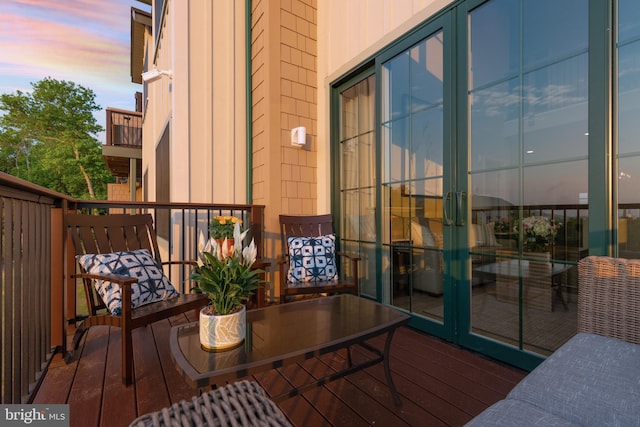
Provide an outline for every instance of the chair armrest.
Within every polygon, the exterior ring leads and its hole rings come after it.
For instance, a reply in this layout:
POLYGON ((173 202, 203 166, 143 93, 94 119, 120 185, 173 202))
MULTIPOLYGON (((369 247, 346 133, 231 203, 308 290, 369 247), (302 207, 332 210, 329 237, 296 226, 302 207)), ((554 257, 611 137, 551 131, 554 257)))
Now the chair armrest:
POLYGON ((137 283, 139 279, 128 276, 115 274, 97 274, 80 273, 76 274, 72 274, 70 277, 75 279, 79 278, 83 279, 104 280, 115 283, 121 286, 122 309, 121 316, 126 324, 131 321, 132 315, 131 299, 132 291, 131 287, 133 283, 137 283))
POLYGON ((288 263, 289 261, 289 256, 287 255, 281 255, 276 258, 277 265, 283 265, 288 263))

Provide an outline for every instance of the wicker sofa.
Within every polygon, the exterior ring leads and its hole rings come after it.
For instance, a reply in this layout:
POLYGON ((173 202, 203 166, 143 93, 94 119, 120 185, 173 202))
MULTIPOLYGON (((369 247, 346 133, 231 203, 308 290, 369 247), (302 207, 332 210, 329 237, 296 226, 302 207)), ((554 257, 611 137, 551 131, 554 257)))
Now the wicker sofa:
POLYGON ((640 260, 590 256, 581 260, 579 264, 578 334, 569 340, 521 381, 509 394, 507 398, 494 404, 471 421, 466 426, 516 426, 533 425, 556 426, 640 426, 640 260))

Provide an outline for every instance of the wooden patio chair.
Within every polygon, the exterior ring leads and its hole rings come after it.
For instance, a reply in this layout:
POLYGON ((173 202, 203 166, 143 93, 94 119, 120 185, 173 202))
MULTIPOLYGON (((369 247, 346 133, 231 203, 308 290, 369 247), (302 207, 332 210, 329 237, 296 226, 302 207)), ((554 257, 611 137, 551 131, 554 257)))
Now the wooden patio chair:
POLYGON ((131 384, 133 377, 132 331, 133 329, 192 310, 197 313, 201 307, 207 305, 208 301, 206 294, 180 294, 171 290, 161 290, 162 285, 172 287, 163 273, 162 266, 169 264, 195 265, 193 261, 180 261, 162 262, 160 255, 152 218, 150 214, 131 215, 121 214, 97 216, 91 215, 67 214, 65 218, 67 229, 75 249, 76 259, 93 263, 89 269, 79 263, 81 272, 70 277, 83 279, 89 315, 77 328, 73 340, 73 350, 77 349, 83 335, 91 326, 98 325, 116 326, 122 328, 122 380, 125 385, 131 384), (95 281, 105 284, 106 288, 115 289, 109 283, 118 285, 121 292, 121 312, 110 311, 113 300, 107 305, 94 286, 95 281), (115 252, 124 252, 137 254, 130 259, 141 260, 145 266, 137 269, 122 267, 123 263, 132 266, 127 257, 117 262, 120 268, 111 274, 95 271, 105 267, 108 271, 115 263, 112 259, 115 252), (137 296, 164 294, 166 298, 132 308, 132 288, 133 284, 138 284, 137 296), (142 288, 153 279, 153 292, 146 292, 149 288, 142 288), (90 254, 101 255, 95 258, 90 254), (111 261, 99 264, 106 259, 111 261), (148 250, 149 258, 146 252, 139 250, 148 250))
POLYGON ((348 293, 358 295, 358 262, 360 258, 335 251, 335 237, 332 224, 333 220, 331 214, 311 216, 299 216, 279 215, 282 254, 278 260, 280 276, 280 302, 285 303, 288 297, 298 295, 348 293), (343 275, 338 274, 341 267, 343 275))

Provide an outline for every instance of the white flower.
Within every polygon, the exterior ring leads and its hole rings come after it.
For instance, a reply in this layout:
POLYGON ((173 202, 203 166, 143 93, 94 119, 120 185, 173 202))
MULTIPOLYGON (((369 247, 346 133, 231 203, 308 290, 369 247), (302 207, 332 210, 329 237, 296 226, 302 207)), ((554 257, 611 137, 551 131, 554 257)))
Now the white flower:
POLYGON ((243 259, 246 266, 251 266, 255 262, 257 255, 257 249, 254 241, 252 238, 250 245, 243 249, 242 252, 243 259))
MULTIPOLYGON (((530 216, 523 219, 522 222, 523 233, 525 237, 539 238, 547 240, 554 238, 560 225, 559 223, 554 223, 554 221, 542 216, 530 216)), ((518 224, 515 225, 514 231, 518 232, 518 224)))

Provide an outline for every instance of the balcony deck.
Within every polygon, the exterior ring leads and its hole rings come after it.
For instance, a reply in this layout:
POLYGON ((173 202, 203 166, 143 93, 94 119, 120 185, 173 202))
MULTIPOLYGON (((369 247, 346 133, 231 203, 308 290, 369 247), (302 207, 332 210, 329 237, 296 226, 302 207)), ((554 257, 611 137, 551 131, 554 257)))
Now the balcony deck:
MULTIPOLYGON (((395 333, 391 351, 391 367, 394 380, 403 400, 402 409, 395 406, 385 381, 382 366, 378 365, 280 402, 279 406, 295 426, 333 425, 337 426, 380 425, 448 425, 457 426, 462 425, 493 403, 504 397, 525 373, 408 328, 401 328, 395 333)), ((34 399, 35 404, 68 403, 70 407, 70 426, 126 426, 139 415, 158 410, 182 399, 187 399, 200 392, 184 381, 174 366, 169 353, 168 337, 171 326, 191 320, 187 316, 182 315, 133 331, 135 384, 125 388, 121 382, 121 341, 119 329, 100 326, 91 328, 81 343, 80 355, 73 363, 65 364, 60 355, 56 355, 34 399)), ((319 377, 345 364, 345 354, 338 352, 291 366, 253 376, 271 396, 284 393, 294 384, 304 384, 314 377, 319 377)), ((385 341, 381 338, 371 342, 381 348, 385 341)))

